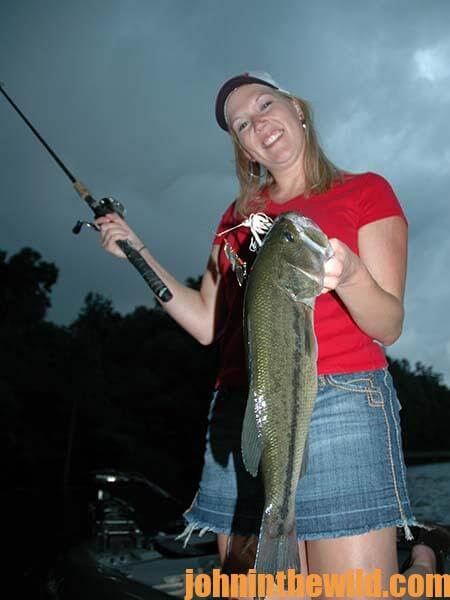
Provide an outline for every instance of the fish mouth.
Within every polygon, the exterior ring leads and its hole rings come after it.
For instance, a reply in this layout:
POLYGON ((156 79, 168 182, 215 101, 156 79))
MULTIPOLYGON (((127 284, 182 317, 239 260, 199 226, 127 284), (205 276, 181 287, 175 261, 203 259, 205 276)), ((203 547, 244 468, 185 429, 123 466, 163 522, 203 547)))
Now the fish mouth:
POLYGON ((319 275, 315 275, 304 269, 303 269, 297 265, 295 265, 291 263, 288 264, 295 270, 299 272, 307 277, 319 285, 322 286, 322 279, 319 275))
POLYGON ((318 253, 324 257, 326 261, 334 255, 333 250, 328 240, 325 246, 312 239, 305 230, 314 230, 323 236, 324 233, 317 225, 314 221, 303 215, 293 212, 288 212, 282 216, 295 227, 300 238, 308 247, 313 253, 318 253))
POLYGON ((300 230, 299 235, 304 242, 311 248, 311 250, 321 253, 323 255, 327 252, 327 247, 320 244, 311 239, 305 232, 304 230, 300 230))

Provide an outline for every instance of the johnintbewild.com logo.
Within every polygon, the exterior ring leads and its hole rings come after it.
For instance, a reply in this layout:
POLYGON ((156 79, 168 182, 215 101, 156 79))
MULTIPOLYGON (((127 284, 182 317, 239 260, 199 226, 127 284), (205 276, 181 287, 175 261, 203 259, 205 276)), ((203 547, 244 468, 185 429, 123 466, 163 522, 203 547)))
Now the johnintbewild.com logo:
POLYGON ((281 597, 297 597, 306 595, 313 599, 322 596, 333 598, 356 598, 361 597, 386 598, 419 597, 435 598, 450 597, 450 575, 428 574, 412 574, 407 577, 401 574, 395 574, 390 577, 388 587, 384 587, 381 568, 367 573, 361 569, 348 569, 344 573, 298 574, 292 568, 286 572, 280 571, 275 575, 257 574, 255 569, 250 569, 247 574, 222 574, 219 569, 213 569, 211 574, 194 574, 193 569, 185 569, 185 600, 210 597, 216 598, 241 597, 267 598, 272 596, 281 597))

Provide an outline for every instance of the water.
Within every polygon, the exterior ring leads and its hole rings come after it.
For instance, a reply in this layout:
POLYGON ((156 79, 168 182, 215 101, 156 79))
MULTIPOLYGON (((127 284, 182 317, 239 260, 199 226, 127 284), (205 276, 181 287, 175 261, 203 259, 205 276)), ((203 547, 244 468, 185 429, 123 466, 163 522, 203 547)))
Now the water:
POLYGON ((408 467, 407 474, 408 489, 413 511, 418 520, 433 521, 445 524, 450 524, 450 462, 441 462, 439 463, 427 464, 408 467))

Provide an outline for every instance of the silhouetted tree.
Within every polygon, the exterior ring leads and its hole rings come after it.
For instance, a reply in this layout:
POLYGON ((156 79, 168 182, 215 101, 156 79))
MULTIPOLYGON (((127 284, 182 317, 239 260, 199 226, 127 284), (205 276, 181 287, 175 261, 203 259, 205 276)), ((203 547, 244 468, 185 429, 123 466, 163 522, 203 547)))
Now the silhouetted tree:
MULTIPOLYGON (((93 292, 87 295, 76 319, 67 328, 44 321, 58 270, 32 249, 24 249, 6 261, 6 253, 0 253, 0 269, 3 280, 0 296, 3 318, 0 322, 0 417, 1 467, 9 482, 17 481, 24 476, 61 484, 64 469, 70 481, 85 481, 91 469, 106 466, 142 471, 161 485, 188 499, 195 490, 202 464, 207 411, 217 369, 217 347, 203 347, 166 314, 163 308, 138 307, 128 315, 120 315, 114 308, 111 300, 93 292)), ((402 406, 403 433, 406 451, 450 449, 450 440, 447 429, 450 418, 450 390, 442 384, 442 376, 418 361, 413 369, 408 360, 390 360, 390 367, 402 406)), ((199 290, 201 276, 186 279, 186 285, 199 290)))
POLYGON ((22 329, 43 319, 47 310, 51 305, 50 297, 52 286, 57 282, 58 270, 54 264, 42 261, 40 253, 30 248, 24 248, 19 252, 6 261, 6 252, 0 250, 0 320, 8 321, 9 325, 22 329))
POLYGON ((434 450, 450 450, 449 424, 450 420, 450 389, 442 383, 442 375, 435 372, 432 367, 427 367, 417 361, 414 371, 406 359, 389 359, 390 371, 393 377, 399 398, 402 405, 402 428, 405 451, 434 450))

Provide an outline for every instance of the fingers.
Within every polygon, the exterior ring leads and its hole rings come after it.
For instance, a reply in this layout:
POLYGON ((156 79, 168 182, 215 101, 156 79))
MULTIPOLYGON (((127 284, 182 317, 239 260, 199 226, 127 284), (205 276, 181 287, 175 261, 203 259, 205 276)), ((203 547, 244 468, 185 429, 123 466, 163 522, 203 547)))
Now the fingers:
POLYGON ((125 224, 125 221, 116 213, 108 213, 107 215, 100 217, 96 218, 94 222, 99 226, 100 226, 105 223, 114 222, 120 224, 125 224))
POLYGON ((102 225, 101 230, 101 238, 102 244, 105 248, 109 249, 112 243, 114 243, 120 239, 126 240, 129 234, 129 230, 121 226, 118 226, 114 224, 107 223, 102 225))
POLYGON ((112 213, 98 218, 94 221, 100 227, 100 233, 101 243, 104 249, 116 256, 121 258, 125 258, 125 256, 121 249, 118 247, 116 242, 119 240, 128 240, 136 249, 143 245, 139 239, 121 217, 114 213, 112 213))
POLYGON ((323 287, 319 295, 329 293, 329 292, 334 290, 336 288, 332 287, 323 287))
POLYGON ((346 255, 346 246, 338 238, 329 238, 329 242, 332 248, 334 253, 324 264, 324 272, 323 288, 320 293, 324 294, 336 289, 340 285, 345 273, 346 255))
POLYGON ((327 293, 332 290, 336 289, 340 282, 342 274, 342 263, 337 260, 332 258, 330 261, 334 261, 328 264, 325 269, 325 273, 323 281, 323 288, 320 294, 327 293))

